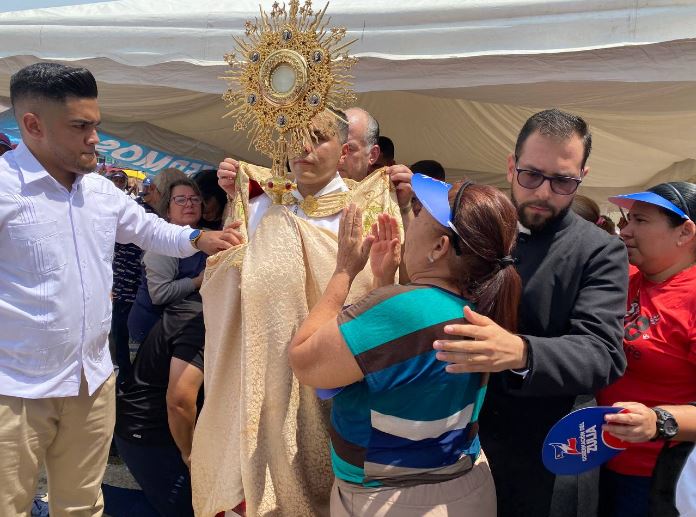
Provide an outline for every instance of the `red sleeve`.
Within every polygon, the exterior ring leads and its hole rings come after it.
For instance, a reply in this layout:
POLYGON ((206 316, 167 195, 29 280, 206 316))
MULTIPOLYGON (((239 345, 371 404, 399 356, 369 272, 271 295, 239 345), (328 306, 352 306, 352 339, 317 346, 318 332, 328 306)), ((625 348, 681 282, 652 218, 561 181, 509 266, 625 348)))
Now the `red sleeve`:
POLYGON ((696 364, 696 302, 691 311, 691 320, 690 331, 688 335, 689 341, 689 348, 687 358, 690 363, 696 364))

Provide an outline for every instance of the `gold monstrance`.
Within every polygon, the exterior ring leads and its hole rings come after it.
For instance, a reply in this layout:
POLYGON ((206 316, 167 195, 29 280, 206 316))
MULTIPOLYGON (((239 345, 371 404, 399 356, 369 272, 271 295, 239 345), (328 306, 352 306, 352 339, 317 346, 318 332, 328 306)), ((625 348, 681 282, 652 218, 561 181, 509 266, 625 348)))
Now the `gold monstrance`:
POLYGON ((346 32, 346 28, 328 27, 331 18, 323 19, 329 3, 318 13, 313 12, 310 0, 306 0, 300 8, 300 0, 290 0, 288 9, 275 2, 269 15, 260 8, 261 19, 245 23, 245 38, 234 37, 236 45, 233 53, 224 56, 231 69, 225 78, 231 85, 223 96, 230 111, 225 115, 237 118, 233 130, 248 129, 249 136, 256 149, 272 158, 272 177, 264 186, 267 192, 272 192, 277 203, 283 194, 295 188, 295 184, 287 177, 285 166, 288 157, 301 155, 305 141, 311 139, 310 124, 313 117, 326 108, 337 109, 354 101, 349 72, 356 59, 348 56, 346 48, 356 41, 343 42, 346 32))

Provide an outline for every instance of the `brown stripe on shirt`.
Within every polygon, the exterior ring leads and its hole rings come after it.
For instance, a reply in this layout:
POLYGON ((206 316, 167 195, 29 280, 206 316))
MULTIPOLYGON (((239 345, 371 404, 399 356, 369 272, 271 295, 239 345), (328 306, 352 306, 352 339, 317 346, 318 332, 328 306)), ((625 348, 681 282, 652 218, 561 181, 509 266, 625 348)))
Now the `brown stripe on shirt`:
POLYGON ((400 363, 424 353, 433 352, 433 342, 437 339, 452 339, 452 336, 444 333, 444 326, 450 324, 466 324, 464 317, 441 322, 426 328, 420 329, 405 335, 359 354, 355 358, 365 375, 384 369, 394 364, 400 363))
POLYGON ((366 450, 365 448, 347 441, 334 429, 333 425, 329 425, 329 433, 333 449, 340 458, 348 463, 362 469, 365 462, 366 454, 366 450))
POLYGON ((344 309, 338 316, 337 320, 339 326, 354 319, 361 314, 365 312, 370 308, 375 306, 393 297, 413 290, 422 289, 431 289, 433 286, 425 285, 417 285, 408 285, 388 286, 376 289, 372 291, 356 303, 344 309))

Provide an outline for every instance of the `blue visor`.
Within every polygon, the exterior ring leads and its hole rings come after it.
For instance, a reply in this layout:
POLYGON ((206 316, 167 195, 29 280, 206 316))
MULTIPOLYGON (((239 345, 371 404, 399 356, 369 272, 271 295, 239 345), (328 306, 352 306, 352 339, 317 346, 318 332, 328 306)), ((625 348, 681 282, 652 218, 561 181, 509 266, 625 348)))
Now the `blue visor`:
POLYGON ((684 219, 690 219, 685 212, 668 200, 653 192, 646 191, 637 193, 614 196, 607 199, 614 204, 623 208, 630 210, 634 202, 638 201, 662 207, 676 214, 684 219))
POLYGON ((152 179, 149 177, 148 177, 143 180, 142 185, 144 187, 149 187, 152 183, 152 179))
POLYGON ((435 220, 443 226, 448 228, 453 226, 450 219, 451 215, 451 209, 448 198, 448 193, 452 186, 451 184, 441 181, 419 173, 414 173, 412 179, 412 187, 415 195, 421 203, 435 220))

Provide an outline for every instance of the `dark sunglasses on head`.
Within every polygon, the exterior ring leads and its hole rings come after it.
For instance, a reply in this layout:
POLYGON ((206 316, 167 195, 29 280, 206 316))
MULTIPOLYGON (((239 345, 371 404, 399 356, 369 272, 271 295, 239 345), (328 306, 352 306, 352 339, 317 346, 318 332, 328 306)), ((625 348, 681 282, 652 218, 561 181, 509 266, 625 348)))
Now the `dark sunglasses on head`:
POLYGON ((190 201, 194 205, 200 205, 202 202, 202 198, 196 195, 190 196, 178 195, 171 197, 171 201, 180 206, 185 206, 190 201))
POLYGON ((549 176, 537 171, 522 169, 515 167, 517 174, 517 180, 520 186, 529 189, 535 189, 540 187, 544 181, 549 181, 552 191, 559 195, 569 195, 575 193, 583 178, 578 178, 566 176, 549 176))

